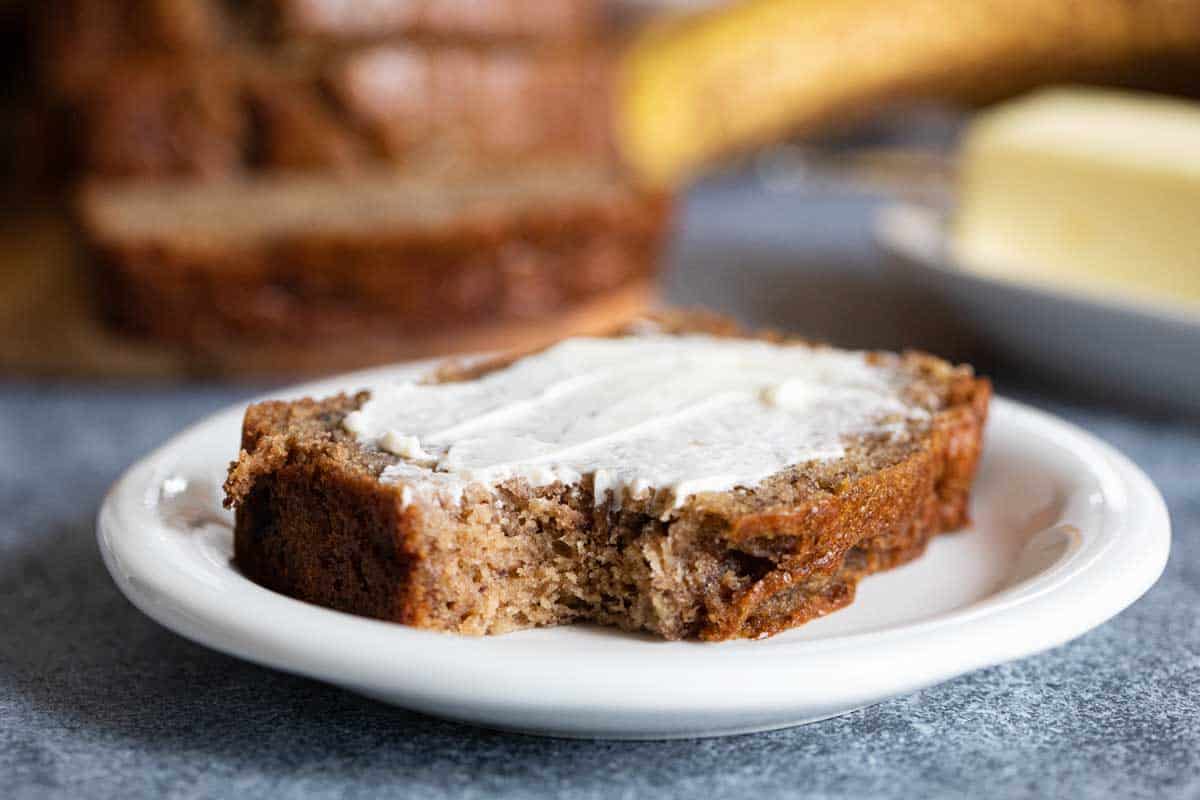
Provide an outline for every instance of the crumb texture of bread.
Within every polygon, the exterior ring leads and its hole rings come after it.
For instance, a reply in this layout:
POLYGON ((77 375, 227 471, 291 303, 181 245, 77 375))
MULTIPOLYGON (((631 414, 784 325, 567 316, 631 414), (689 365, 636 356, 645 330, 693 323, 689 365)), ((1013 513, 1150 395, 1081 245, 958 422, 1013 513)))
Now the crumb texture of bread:
MULTIPOLYGON (((907 375, 906 397, 933 414, 911 436, 855 435, 839 459, 795 465, 750 488, 698 493, 666 514, 653 495, 621 504, 597 503, 591 479, 533 487, 519 480, 503 481, 491 490, 471 485, 457 502, 415 502, 404 486, 379 479, 397 457, 362 445, 342 426, 346 415, 362 407, 369 394, 252 406, 246 413, 241 452, 226 483, 227 503, 236 508, 235 560, 249 579, 292 597, 348 612, 438 630, 477 635, 586 621, 677 639, 719 640, 771 636, 852 603, 859 579, 920 557, 932 536, 967 525, 969 494, 981 448, 991 386, 970 371, 920 353, 889 358, 907 375)), ((718 318, 673 315, 660 322, 658 330, 735 336, 735 328, 718 318)), ((496 364, 444 368, 435 380, 471 380, 496 364)))

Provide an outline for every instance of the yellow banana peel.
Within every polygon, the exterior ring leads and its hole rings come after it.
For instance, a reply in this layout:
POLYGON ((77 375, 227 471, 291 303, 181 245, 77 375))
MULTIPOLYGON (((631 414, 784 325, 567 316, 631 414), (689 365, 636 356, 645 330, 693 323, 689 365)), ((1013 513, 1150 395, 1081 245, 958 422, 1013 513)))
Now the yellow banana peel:
POLYGON ((624 160, 647 182, 667 185, 679 182, 701 166, 725 154, 816 127, 902 97, 963 96, 985 86, 1021 88, 1052 80, 1074 79, 1108 65, 1167 54, 1200 54, 1200 0, 750 0, 691 16, 661 21, 638 35, 622 57, 618 75, 616 137, 624 160))

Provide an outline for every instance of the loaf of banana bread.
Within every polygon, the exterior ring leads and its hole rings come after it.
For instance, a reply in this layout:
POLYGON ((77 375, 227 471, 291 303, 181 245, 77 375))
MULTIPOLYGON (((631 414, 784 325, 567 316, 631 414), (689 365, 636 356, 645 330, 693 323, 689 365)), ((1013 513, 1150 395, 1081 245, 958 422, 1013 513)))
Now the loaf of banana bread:
POLYGON ((86 88, 62 100, 65 115, 78 143, 77 168, 88 175, 111 177, 194 176, 212 178, 252 171, 359 171, 387 164, 453 172, 528 159, 610 159, 610 55, 604 46, 579 44, 568 47, 424 42, 285 53, 224 54, 216 58, 138 57, 115 61, 86 88))
POLYGON ((521 42, 577 40, 595 36, 604 29, 604 0, 304 0, 51 0, 42 9, 40 49, 48 86, 56 91, 69 90, 105 71, 111 63, 131 55, 207 56, 224 51, 341 42, 367 42, 398 37, 521 42))

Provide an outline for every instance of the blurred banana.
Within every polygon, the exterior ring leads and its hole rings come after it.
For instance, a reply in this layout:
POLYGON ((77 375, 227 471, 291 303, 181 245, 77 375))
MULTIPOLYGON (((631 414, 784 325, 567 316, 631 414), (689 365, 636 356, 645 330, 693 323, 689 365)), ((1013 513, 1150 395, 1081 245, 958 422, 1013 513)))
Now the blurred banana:
POLYGON ((881 104, 912 97, 962 99, 992 98, 1050 81, 1087 79, 1119 65, 1137 71, 1176 59, 1200 70, 1200 0, 750 0, 688 17, 663 20, 638 35, 623 55, 618 79, 616 137, 624 159, 646 182, 675 184, 718 156, 863 113, 881 104))

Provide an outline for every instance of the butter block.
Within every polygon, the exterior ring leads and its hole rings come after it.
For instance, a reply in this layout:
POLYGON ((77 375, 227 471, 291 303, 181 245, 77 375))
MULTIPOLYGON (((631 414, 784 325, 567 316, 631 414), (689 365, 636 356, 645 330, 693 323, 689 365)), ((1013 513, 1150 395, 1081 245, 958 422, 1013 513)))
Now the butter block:
POLYGON ((1163 304, 1200 314, 1200 103, 1152 95, 1093 89, 1054 89, 1003 104, 979 116, 968 129, 961 154, 959 203, 953 224, 951 247, 958 262, 966 268, 1017 280, 1043 283, 1095 295, 1163 304))

